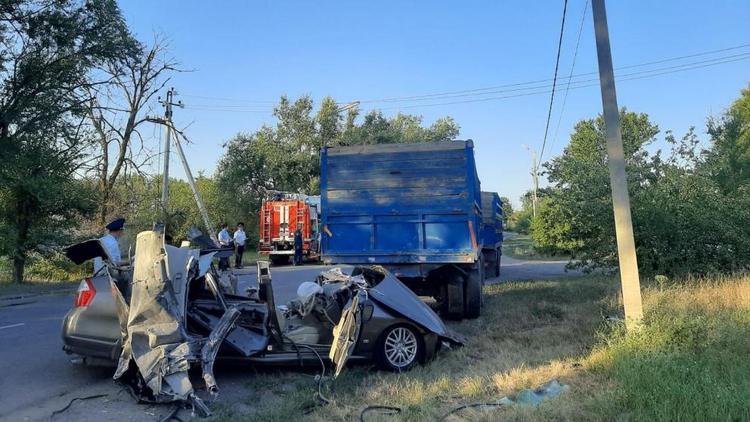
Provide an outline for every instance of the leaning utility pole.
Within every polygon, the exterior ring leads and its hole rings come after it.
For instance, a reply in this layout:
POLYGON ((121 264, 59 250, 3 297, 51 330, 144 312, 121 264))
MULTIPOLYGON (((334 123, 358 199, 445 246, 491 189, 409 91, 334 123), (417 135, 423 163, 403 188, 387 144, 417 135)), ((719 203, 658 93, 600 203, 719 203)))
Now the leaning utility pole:
MULTIPOLYGON (((162 208, 162 215, 165 225, 168 214, 167 210, 168 198, 169 174, 170 147, 171 143, 170 139, 171 131, 171 124, 164 124, 165 130, 164 153, 164 162, 162 186, 161 204, 162 208)), ((183 107, 182 102, 173 103, 173 98, 176 93, 175 88, 170 88, 167 92, 165 100, 161 100, 159 96, 158 101, 165 107, 164 122, 171 122, 172 116, 172 106, 183 107)))
POLYGON ((211 224, 209 219, 207 210, 203 202, 194 179, 180 142, 178 135, 181 135, 187 142, 187 138, 180 132, 173 127, 171 121, 169 121, 170 129, 175 132, 175 137, 174 139, 177 150, 180 157, 190 186, 200 213, 202 218, 211 238, 218 243, 218 238, 217 240, 214 228, 211 224))
POLYGON ((167 135, 167 139, 165 145, 165 150, 167 154, 165 161, 163 183, 162 202, 164 222, 166 225, 167 209, 166 209, 168 197, 167 193, 168 189, 168 178, 169 174, 168 159, 171 138, 170 134, 174 132, 174 141, 187 178, 206 229, 209 230, 209 236, 218 244, 214 228, 209 219, 207 210, 198 190, 193 176, 180 142, 179 136, 181 136, 187 141, 186 135, 175 128, 172 119, 172 106, 184 107, 183 101, 173 102, 173 97, 176 92, 174 88, 170 88, 165 101, 159 100, 165 107, 165 118, 151 117, 147 117, 148 121, 159 124, 164 125, 167 135))
POLYGON ((639 277, 631 216, 631 212, 625 167, 625 160, 621 132, 608 30, 604 0, 592 0, 592 5, 597 51, 604 119, 606 128, 608 163, 610 175, 618 253, 626 326, 628 330, 637 327, 642 319, 642 304, 639 277))
POLYGON ((537 203, 538 197, 537 198, 538 186, 538 173, 537 153, 534 148, 524 144, 523 146, 531 153, 532 163, 532 168, 530 173, 532 177, 533 184, 532 197, 532 205, 533 217, 536 218, 537 207, 537 203))

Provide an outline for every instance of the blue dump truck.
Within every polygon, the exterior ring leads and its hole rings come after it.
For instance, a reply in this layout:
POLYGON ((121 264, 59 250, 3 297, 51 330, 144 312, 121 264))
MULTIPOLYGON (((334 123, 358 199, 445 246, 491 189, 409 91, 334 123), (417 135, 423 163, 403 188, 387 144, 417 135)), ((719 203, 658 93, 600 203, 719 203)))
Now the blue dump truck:
POLYGON ((494 192, 487 192, 481 191, 482 224, 480 230, 480 240, 482 247, 482 252, 486 277, 499 277, 502 252, 503 232, 503 224, 504 218, 502 208, 502 201, 498 194, 494 192))
POLYGON ((387 268, 418 294, 434 297, 444 314, 452 318, 475 318, 480 315, 484 277, 484 256, 480 236, 482 221, 480 181, 477 176, 472 140, 408 144, 392 144, 334 147, 324 148, 321 152, 321 209, 322 261, 329 264, 380 264, 387 268))

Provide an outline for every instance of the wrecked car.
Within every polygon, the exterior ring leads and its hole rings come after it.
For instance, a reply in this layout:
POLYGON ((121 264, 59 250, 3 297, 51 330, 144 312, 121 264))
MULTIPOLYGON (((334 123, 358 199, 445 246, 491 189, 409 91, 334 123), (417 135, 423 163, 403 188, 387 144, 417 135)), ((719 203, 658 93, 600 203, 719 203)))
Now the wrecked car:
MULTIPOLYGON (((329 360, 336 377, 348 361, 374 361, 381 369, 401 371, 430 359, 442 345, 463 345, 461 336, 449 330, 435 313, 394 276, 380 266, 359 266, 348 275, 337 268, 322 271, 315 280, 300 282, 295 298, 282 306, 275 303, 271 273, 267 262, 258 261, 257 284, 241 296, 215 268, 212 261, 217 252, 211 248, 195 249, 165 245, 162 232, 155 230, 138 233, 132 274, 107 264, 105 273, 82 281, 75 298, 74 307, 65 318, 63 326, 64 350, 86 363, 118 362, 114 378, 126 384, 142 400, 155 402, 186 401, 199 408, 204 407, 194 393, 188 374, 189 367, 201 367, 207 391, 215 394, 218 390, 213 374, 213 365, 216 360, 261 364, 318 365, 329 360)), ((97 239, 67 247, 66 255, 77 264, 100 256, 107 262, 106 253, 97 239)))

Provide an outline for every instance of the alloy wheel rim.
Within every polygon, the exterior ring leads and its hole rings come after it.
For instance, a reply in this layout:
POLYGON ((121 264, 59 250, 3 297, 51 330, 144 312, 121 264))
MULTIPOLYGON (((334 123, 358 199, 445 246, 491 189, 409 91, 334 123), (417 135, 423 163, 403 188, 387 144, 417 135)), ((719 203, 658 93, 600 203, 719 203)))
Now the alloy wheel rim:
POLYGON ((402 368, 407 366, 413 362, 416 358, 418 345, 416 337, 412 331, 404 327, 397 327, 389 333, 385 340, 385 356, 390 364, 397 368, 402 368))

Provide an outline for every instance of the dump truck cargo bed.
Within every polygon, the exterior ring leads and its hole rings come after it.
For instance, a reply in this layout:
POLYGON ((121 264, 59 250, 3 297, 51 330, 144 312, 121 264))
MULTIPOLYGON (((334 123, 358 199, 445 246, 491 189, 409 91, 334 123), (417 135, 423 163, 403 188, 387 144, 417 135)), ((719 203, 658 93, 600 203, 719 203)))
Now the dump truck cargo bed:
POLYGON ((321 198, 324 211, 321 222, 325 225, 328 236, 324 236, 323 257, 325 262, 368 263, 472 263, 477 257, 477 235, 480 222, 479 195, 479 183, 476 173, 471 142, 452 141, 420 144, 377 145, 331 148, 323 151, 321 165, 321 198))
POLYGON ((464 275, 481 266, 481 241, 479 235, 481 224, 481 196, 474 158, 473 142, 469 140, 405 144, 368 145, 324 148, 321 153, 321 206, 322 259, 326 263, 366 263, 383 265, 416 290, 437 296, 448 278, 456 276, 446 273, 446 266, 464 275))

